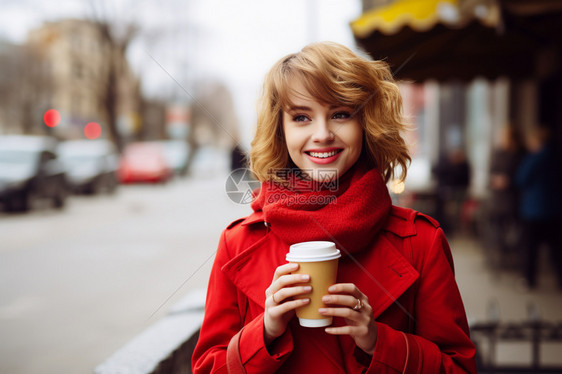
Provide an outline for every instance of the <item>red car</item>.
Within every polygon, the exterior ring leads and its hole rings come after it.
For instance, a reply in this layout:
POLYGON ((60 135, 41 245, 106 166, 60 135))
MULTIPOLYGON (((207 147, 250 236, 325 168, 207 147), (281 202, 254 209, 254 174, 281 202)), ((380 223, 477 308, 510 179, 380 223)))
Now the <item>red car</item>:
POLYGON ((161 147, 157 143, 144 142, 139 142, 128 145, 124 150, 120 165, 120 179, 122 183, 149 182, 165 182, 172 177, 172 172, 167 163, 161 147))

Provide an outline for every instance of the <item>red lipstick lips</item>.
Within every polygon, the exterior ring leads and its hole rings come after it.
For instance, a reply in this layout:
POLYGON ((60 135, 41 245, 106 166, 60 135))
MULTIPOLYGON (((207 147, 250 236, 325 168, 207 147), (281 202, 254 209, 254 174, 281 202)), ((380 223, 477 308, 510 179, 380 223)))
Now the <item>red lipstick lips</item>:
POLYGON ((332 147, 332 148, 317 149, 313 149, 305 151, 306 154, 311 161, 317 164, 328 164, 334 162, 340 155, 343 150, 342 148, 336 148, 332 147))

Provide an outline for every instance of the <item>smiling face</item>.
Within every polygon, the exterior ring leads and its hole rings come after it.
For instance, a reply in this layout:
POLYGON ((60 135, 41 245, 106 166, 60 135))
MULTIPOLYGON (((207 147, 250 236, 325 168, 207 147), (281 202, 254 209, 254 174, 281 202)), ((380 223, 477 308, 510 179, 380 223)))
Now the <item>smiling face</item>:
POLYGON ((335 105, 329 105, 318 101, 312 97, 300 81, 295 79, 291 82, 290 105, 283 112, 283 129, 290 158, 297 167, 314 180, 324 181, 333 180, 339 178, 353 166, 361 154, 362 146, 363 131, 357 116, 353 116, 353 108, 335 105))

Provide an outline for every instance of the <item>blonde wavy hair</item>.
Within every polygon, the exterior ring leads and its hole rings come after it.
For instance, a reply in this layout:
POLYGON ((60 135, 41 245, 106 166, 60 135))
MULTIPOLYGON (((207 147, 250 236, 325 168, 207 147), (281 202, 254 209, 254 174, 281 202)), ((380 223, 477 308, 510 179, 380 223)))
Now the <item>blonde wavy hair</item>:
POLYGON ((367 157, 374 167, 378 168, 385 182, 394 177, 396 165, 401 167, 400 179, 405 180, 407 165, 411 161, 405 141, 400 133, 408 128, 403 115, 401 95, 387 64, 382 61, 370 61, 358 56, 345 46, 330 42, 309 44, 298 53, 290 54, 279 60, 266 75, 258 105, 257 128, 250 152, 250 166, 253 172, 260 181, 273 180, 284 182, 283 177, 272 171, 294 167, 290 159, 283 130, 282 116, 283 111, 290 107, 290 84, 292 79, 299 79, 310 94, 317 100, 325 104, 347 106, 353 108, 363 129, 363 148, 361 157, 367 157))

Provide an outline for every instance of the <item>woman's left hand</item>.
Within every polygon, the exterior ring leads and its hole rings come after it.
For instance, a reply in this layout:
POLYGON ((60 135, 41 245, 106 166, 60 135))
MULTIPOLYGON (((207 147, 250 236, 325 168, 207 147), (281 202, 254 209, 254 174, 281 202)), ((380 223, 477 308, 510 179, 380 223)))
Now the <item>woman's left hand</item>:
POLYGON ((326 328, 326 333, 334 335, 348 335, 353 338, 357 346, 370 355, 373 355, 377 337, 377 327, 373 315, 373 311, 368 302, 368 298, 352 283, 336 284, 329 288, 330 295, 323 296, 323 302, 329 307, 319 309, 320 313, 325 316, 339 317, 344 318, 347 325, 339 327, 330 327, 326 328))

